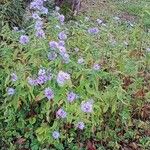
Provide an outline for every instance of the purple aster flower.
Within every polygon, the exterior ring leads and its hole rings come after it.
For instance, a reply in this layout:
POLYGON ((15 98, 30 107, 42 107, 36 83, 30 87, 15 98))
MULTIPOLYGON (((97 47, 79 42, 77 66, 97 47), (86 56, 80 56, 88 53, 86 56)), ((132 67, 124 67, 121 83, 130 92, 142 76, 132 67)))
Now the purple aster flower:
POLYGON ((91 113, 93 110, 93 106, 92 102, 88 101, 84 102, 82 102, 81 105, 81 110, 86 113, 91 113))
POLYGON ((68 53, 63 53, 65 54, 61 55, 63 59, 66 64, 70 62, 70 57, 68 53))
POLYGON ((88 29, 88 33, 95 35, 96 34, 100 31, 99 30, 97 27, 93 27, 95 28, 90 28, 88 29))
POLYGON ((95 70, 99 70, 100 69, 100 65, 95 63, 93 66, 94 71, 95 70))
POLYGON ((28 43, 29 41, 29 37, 26 35, 21 35, 19 42, 24 45, 28 43))
POLYGON ((59 46, 58 48, 61 56, 62 55, 66 53, 67 53, 66 48, 63 46, 59 46))
POLYGON ((70 81, 70 74, 67 73, 62 71, 59 71, 58 75, 57 76, 57 84, 58 82, 59 86, 63 86, 69 79, 70 81))
POLYGON ((64 15, 59 15, 58 18, 61 23, 64 23, 65 17, 64 15))
POLYGON ((98 19, 96 20, 98 24, 102 24, 104 22, 100 19, 98 19))
POLYGON ((8 88, 7 90, 7 94, 10 95, 14 95, 15 91, 15 89, 13 88, 8 88))
POLYGON ((77 97, 77 95, 73 92, 69 92, 67 95, 67 99, 69 102, 73 102, 77 97))
POLYGON ((56 59, 57 57, 57 53, 55 52, 49 52, 48 55, 48 59, 51 61, 56 59))
POLYGON ((51 49, 55 49, 58 48, 58 43, 55 41, 51 41, 50 40, 49 45, 51 49))
POLYGON ((55 12, 56 10, 58 12, 60 9, 60 7, 56 6, 55 8, 55 12))
POLYGON ((35 28, 36 30, 40 30, 43 26, 43 21, 39 20, 38 19, 35 23, 35 28))
POLYGON ((45 7, 41 7, 41 9, 40 10, 42 14, 48 14, 48 9, 45 7))
POLYGON ((54 139, 58 139, 60 137, 60 133, 58 131, 54 131, 52 134, 52 135, 54 139))
POLYGON ((29 84, 32 86, 38 85, 37 84, 36 80, 33 79, 29 77, 27 79, 29 84))
POLYGON ((58 36, 60 40, 66 40, 67 38, 67 36, 64 31, 63 31, 59 33, 58 36))
POLYGON ((39 78, 36 79, 36 82, 40 85, 44 84, 47 80, 47 76, 45 75, 41 75, 37 77, 39 78))
POLYGON ((84 63, 84 59, 82 57, 78 59, 78 64, 83 64, 84 63))
POLYGON ((39 19, 37 20, 41 20, 40 16, 36 13, 35 12, 32 14, 32 18, 36 20, 39 19))
POLYGON ((83 130, 85 126, 84 122, 78 122, 77 124, 77 128, 81 129, 82 130, 83 130))
POLYGON ((45 38, 45 34, 43 30, 41 29, 39 30, 37 30, 36 33, 36 37, 41 38, 45 38))
POLYGON ((39 9, 39 6, 37 2, 35 1, 34 1, 30 3, 30 9, 39 9))
POLYGON ((53 89, 47 88, 46 88, 44 92, 45 93, 45 97, 49 98, 47 99, 49 100, 54 98, 54 94, 52 90, 53 89))
POLYGON ((14 73, 11 74, 11 79, 13 82, 17 81, 18 78, 16 74, 14 73))
POLYGON ((44 69, 39 69, 38 73, 39 77, 41 75, 45 75, 46 74, 46 70, 44 69))
POLYGON ((65 42, 61 40, 58 42, 59 47, 60 46, 65 46, 65 42))
POLYGON ((66 118, 67 114, 61 107, 56 113, 56 118, 66 118))

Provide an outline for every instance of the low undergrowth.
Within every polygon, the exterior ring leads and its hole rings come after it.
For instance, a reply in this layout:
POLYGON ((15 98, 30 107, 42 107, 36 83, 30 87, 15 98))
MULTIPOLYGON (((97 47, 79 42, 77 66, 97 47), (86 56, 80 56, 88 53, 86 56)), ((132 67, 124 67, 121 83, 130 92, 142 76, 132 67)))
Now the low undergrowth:
POLYGON ((0 57, 0 115, 0 139, 1 137, 0 146, 2 150, 19 150, 27 149, 36 150, 40 149, 55 150, 82 150, 86 149, 90 150, 127 149, 143 149, 148 150, 150 143, 150 123, 149 125, 150 115, 150 57, 149 32, 145 32, 144 25, 140 22, 132 23, 124 21, 117 17, 89 18, 81 15, 75 19, 79 21, 64 21, 65 17, 59 13, 59 7, 54 12, 50 13, 45 9, 34 8, 32 2, 30 8, 34 10, 32 15, 29 20, 30 24, 23 31, 16 28, 12 31, 7 24, 3 26, 1 34, 0 57))

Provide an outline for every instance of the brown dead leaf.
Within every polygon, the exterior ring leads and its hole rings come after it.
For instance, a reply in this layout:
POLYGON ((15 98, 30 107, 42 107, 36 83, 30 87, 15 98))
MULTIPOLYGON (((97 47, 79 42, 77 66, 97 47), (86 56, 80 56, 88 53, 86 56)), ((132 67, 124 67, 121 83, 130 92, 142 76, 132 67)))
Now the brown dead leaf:
POLYGON ((21 145, 25 143, 26 139, 25 139, 21 137, 22 138, 18 138, 16 142, 16 144, 17 144, 21 145))
POLYGON ((136 98, 142 98, 142 100, 145 96, 145 92, 146 92, 143 88, 139 90, 134 94, 135 99, 136 98))
POLYGON ((92 142, 88 140, 87 145, 87 150, 96 150, 96 148, 93 142, 92 142))
POLYGON ((140 114, 142 119, 146 120, 150 120, 150 104, 146 104, 142 107, 141 112, 140 114))
POLYGON ((133 83, 132 79, 130 78, 132 77, 124 77, 123 80, 123 88, 126 89, 127 89, 129 85, 133 83))
POLYGON ((137 143, 133 142, 128 145, 134 150, 138 150, 138 146, 137 143))

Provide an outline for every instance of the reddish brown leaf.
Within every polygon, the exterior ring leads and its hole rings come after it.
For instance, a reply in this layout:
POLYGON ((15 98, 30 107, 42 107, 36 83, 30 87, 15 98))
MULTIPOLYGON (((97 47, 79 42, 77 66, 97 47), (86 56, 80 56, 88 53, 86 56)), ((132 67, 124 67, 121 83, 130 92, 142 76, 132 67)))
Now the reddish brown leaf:
POLYGON ((16 142, 16 144, 17 144, 21 145, 25 143, 26 139, 25 139, 21 137, 22 138, 18 138, 16 142))
POLYGON ((150 104, 147 104, 143 106, 141 110, 141 114, 140 114, 142 119, 147 120, 149 120, 150 118, 150 104))
POLYGON ((143 89, 141 89, 137 91, 134 95, 135 98, 144 98, 145 96, 145 90, 143 89))
POLYGON ((129 85, 133 83, 133 80, 132 82, 131 77, 124 77, 123 80, 123 88, 126 89, 127 89, 129 85))
POLYGON ((96 148, 94 144, 92 143, 94 142, 88 141, 87 144, 87 150, 96 150, 96 148))

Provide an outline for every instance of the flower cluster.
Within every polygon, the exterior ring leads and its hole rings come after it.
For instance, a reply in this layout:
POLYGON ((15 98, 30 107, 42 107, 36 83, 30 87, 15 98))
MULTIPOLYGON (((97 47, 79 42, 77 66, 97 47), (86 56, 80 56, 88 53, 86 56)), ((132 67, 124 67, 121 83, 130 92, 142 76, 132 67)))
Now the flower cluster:
POLYGON ((66 110, 65 112, 63 108, 60 108, 56 113, 56 117, 59 118, 66 118, 67 115, 66 110))
POLYGON ((38 73, 38 74, 37 78, 34 79, 30 77, 28 77, 28 83, 31 85, 35 85, 33 86, 40 85, 41 85, 52 79, 52 74, 48 71, 47 71, 44 69, 40 69, 38 73))
POLYGON ((54 41, 50 41, 49 43, 50 49, 51 50, 48 54, 48 59, 51 60, 55 60, 57 56, 57 53, 59 53, 59 54, 65 63, 69 63, 70 62, 70 58, 68 53, 67 52, 66 47, 65 49, 65 44, 64 40, 68 37, 67 36, 64 32, 65 31, 61 32, 60 32, 58 36, 60 40, 58 42, 54 41))
POLYGON ((93 102, 91 100, 87 100, 89 101, 83 102, 81 104, 81 110, 86 113, 91 113, 93 110, 93 103, 92 105, 93 102))
MULTIPOLYGON (((43 92, 44 97, 50 101, 50 100, 54 102, 55 102, 55 96, 58 93, 55 93, 53 89, 56 89, 48 86, 49 82, 47 81, 54 79, 55 81, 59 86, 59 88, 63 87, 67 82, 71 81, 71 75, 65 71, 59 70, 58 71, 54 76, 52 79, 52 75, 50 71, 46 69, 42 68, 41 68, 35 76, 27 78, 28 82, 31 86, 34 86, 41 85, 40 88, 44 87, 43 92), (47 87, 43 86, 47 85, 47 87)), ((63 61, 63 62, 68 63, 70 62, 70 57, 67 51, 66 46, 67 44, 64 42, 66 41, 68 37, 65 29, 58 33, 56 40, 51 40, 49 43, 48 60, 53 61, 58 57, 60 56, 63 61)), ((34 26, 35 32, 36 37, 41 38, 46 38, 45 36, 44 27, 44 23, 41 17, 41 14, 46 14, 48 13, 48 9, 44 7, 44 2, 47 0, 34 0, 30 5, 30 9, 32 9, 32 18, 35 22, 34 26)), ((82 113, 92 113, 93 111, 93 102, 90 100, 86 101, 81 102, 79 109, 80 109, 82 113)), ((71 103, 75 102, 79 98, 75 91, 75 89, 71 90, 69 89, 65 94, 68 105, 72 105, 69 103, 71 103)), ((65 111, 65 107, 60 105, 59 104, 58 108, 54 111, 57 119, 63 119, 67 118, 67 114, 70 112, 65 111)), ((59 30, 63 27, 65 19, 65 15, 59 14, 59 7, 56 7, 57 16, 56 16, 58 20, 60 23, 57 27, 59 30)), ((24 45, 26 45, 29 41, 29 37, 26 35, 22 35, 20 36, 20 40, 19 42, 24 45)), ((81 130, 85 129, 85 123, 81 121, 80 121, 76 123, 75 122, 75 127, 81 130)), ((93 35, 97 34, 100 30, 96 27, 88 29, 88 33, 92 34, 93 35)), ((7 94, 10 95, 14 95, 15 93, 15 88, 10 87, 8 88, 7 89, 7 94)), ((55 139, 57 139, 60 137, 60 133, 58 131, 54 131, 51 136, 55 139)), ((12 72, 11 77, 11 81, 15 82, 15 81, 19 80, 16 74, 12 72)), ((92 69, 96 71, 100 69, 100 65, 98 63, 94 63, 92 69)), ((78 64, 84 64, 86 60, 85 61, 83 57, 79 56, 79 58, 77 61, 78 64)), ((77 53, 79 52, 79 48, 77 47, 73 50, 77 53)), ((101 20, 97 20, 97 21, 100 25, 102 22, 101 20)), ((86 18, 87 20, 90 18, 86 18)))
POLYGON ((70 92, 67 94, 67 98, 68 102, 73 102, 77 97, 77 96, 74 92, 70 92))
POLYGON ((67 73, 62 71, 59 71, 58 75, 57 76, 57 82, 59 86, 64 86, 65 83, 70 80, 70 74, 67 73))
POLYGON ((98 34, 99 33, 99 29, 96 27, 92 28, 90 28, 88 29, 88 33, 92 34, 93 35, 98 34))
POLYGON ((49 98, 47 99, 49 100, 54 98, 54 94, 51 88, 46 88, 44 92, 45 93, 45 97, 49 98))
POLYGON ((29 37, 26 35, 21 35, 20 38, 19 42, 23 45, 26 45, 29 41, 29 37))

